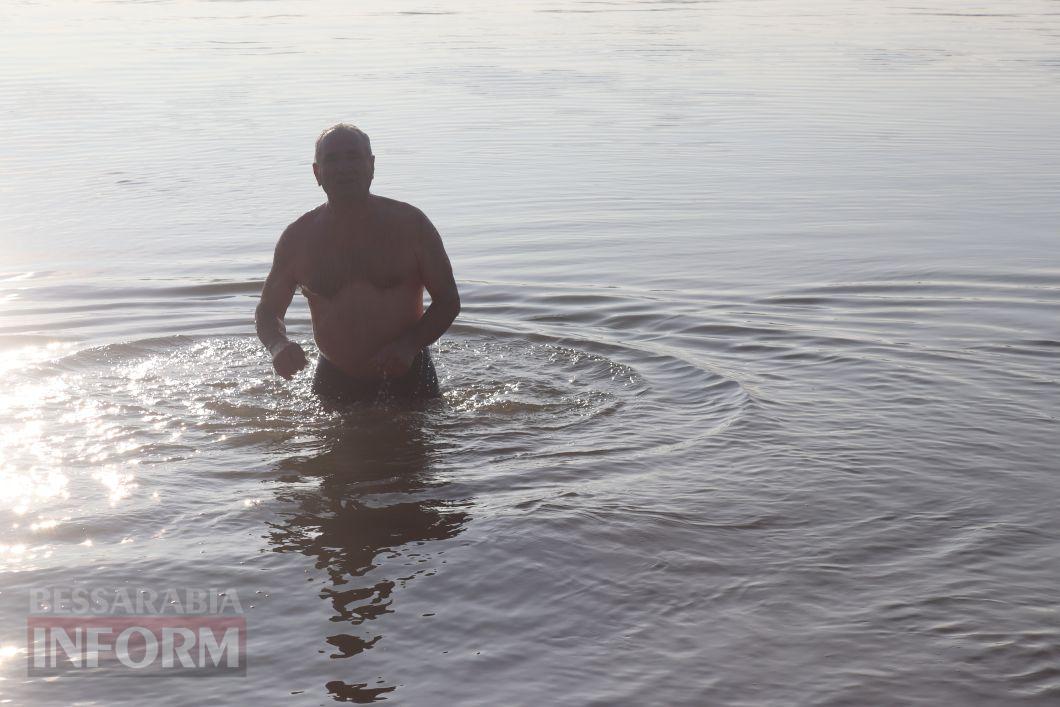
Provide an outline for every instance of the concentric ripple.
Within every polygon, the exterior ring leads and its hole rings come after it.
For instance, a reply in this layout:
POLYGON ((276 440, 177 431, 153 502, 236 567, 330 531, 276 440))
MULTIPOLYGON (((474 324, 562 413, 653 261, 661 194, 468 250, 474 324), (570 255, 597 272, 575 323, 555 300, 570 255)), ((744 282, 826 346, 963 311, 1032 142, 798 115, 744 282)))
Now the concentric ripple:
MULTIPOLYGON (((159 464, 168 469, 207 452, 258 445, 264 450, 323 434, 357 414, 357 406, 343 414, 324 410, 310 390, 310 369, 288 384, 274 375, 257 341, 247 336, 180 336, 130 342, 89 349, 15 372, 2 400, 5 506, 23 515, 59 493, 106 507, 134 491, 138 477, 159 464), (69 484, 88 484, 70 493, 69 484)), ((470 447, 492 464, 550 457, 620 454, 625 458, 696 439, 728 425, 747 398, 738 385, 680 359, 614 346, 610 356, 536 336, 472 326, 466 333, 443 340, 435 351, 445 398, 431 405, 430 423, 439 433, 470 447), (644 418, 656 420, 650 430, 643 429, 644 418)), ((391 414, 402 414, 402 406, 391 405, 391 414)))

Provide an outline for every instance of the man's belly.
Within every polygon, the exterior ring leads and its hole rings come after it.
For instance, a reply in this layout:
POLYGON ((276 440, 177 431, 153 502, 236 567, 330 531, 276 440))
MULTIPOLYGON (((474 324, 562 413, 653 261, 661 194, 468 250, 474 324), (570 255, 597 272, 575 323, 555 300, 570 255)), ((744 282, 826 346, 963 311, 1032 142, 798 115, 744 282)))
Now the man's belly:
POLYGON ((322 354, 345 373, 355 378, 372 379, 380 377, 380 372, 370 361, 381 348, 406 332, 418 322, 423 312, 423 287, 398 287, 381 289, 364 282, 347 283, 333 298, 326 298, 307 291, 316 343, 322 354))

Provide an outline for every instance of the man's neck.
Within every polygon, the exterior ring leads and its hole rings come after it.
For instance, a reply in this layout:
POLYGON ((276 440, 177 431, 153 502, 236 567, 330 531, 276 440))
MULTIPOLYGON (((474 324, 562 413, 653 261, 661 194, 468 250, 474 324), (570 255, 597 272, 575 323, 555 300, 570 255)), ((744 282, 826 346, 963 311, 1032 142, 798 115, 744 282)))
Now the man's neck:
POLYGON ((357 219, 362 218, 368 214, 369 208, 370 195, 366 194, 364 197, 358 198, 328 199, 327 204, 328 210, 338 217, 344 219, 357 219))

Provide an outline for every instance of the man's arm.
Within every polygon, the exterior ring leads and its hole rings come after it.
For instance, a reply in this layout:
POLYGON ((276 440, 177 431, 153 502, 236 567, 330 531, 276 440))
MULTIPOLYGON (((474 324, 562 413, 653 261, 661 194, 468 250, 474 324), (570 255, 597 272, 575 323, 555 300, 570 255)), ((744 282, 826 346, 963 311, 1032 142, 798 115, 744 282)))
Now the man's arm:
POLYGON ((421 213, 422 227, 417 255, 419 262, 420 272, 425 288, 431 297, 431 304, 419 321, 406 335, 411 346, 417 351, 433 343, 445 333, 459 313, 461 307, 459 294, 449 259, 437 230, 427 217, 421 213))
POLYGON ((433 343, 445 333, 460 312, 460 298, 449 259, 437 230, 422 212, 418 216, 420 221, 416 252, 421 279, 431 298, 431 304, 417 323, 396 340, 385 346, 376 356, 376 363, 385 371, 402 372, 407 369, 417 352, 433 343))
POLYGON ((283 318, 293 298, 297 283, 295 272, 295 262, 292 244, 293 236, 290 225, 281 236, 277 244, 271 269, 266 279, 255 314, 256 330, 258 337, 269 351, 277 374, 289 380, 295 373, 305 367, 306 363, 304 352, 299 345, 287 339, 283 318))

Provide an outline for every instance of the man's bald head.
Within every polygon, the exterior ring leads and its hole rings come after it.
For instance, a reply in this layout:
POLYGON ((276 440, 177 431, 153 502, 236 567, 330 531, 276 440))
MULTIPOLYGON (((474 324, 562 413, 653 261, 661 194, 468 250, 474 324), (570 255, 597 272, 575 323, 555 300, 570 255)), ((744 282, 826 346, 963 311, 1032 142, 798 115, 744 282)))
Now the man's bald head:
POLYGON ((371 156, 371 145, 370 140, 367 134, 357 127, 351 124, 343 123, 339 123, 323 130, 316 142, 315 149, 315 161, 320 162, 322 155, 322 147, 329 137, 336 134, 342 135, 343 137, 352 138, 362 143, 367 154, 371 156))

